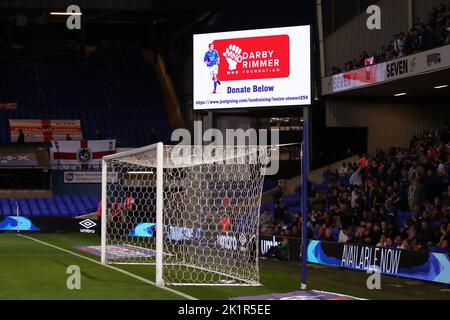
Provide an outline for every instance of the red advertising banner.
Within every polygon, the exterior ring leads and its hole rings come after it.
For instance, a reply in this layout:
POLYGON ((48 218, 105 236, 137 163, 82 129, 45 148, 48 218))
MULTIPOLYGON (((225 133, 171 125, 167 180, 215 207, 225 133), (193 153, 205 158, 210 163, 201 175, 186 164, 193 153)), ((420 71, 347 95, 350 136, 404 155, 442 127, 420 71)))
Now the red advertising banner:
POLYGON ((80 120, 32 120, 34 119, 26 120, 20 120, 10 119, 9 122, 10 126, 11 142, 17 142, 19 134, 19 130, 23 131, 25 138, 25 142, 49 142, 53 140, 65 140, 68 134, 72 140, 82 140, 83 138, 80 120))
POLYGON ((3 103, 0 102, 0 110, 6 110, 17 109, 17 102, 3 103))
POLYGON ((369 84, 371 84, 375 83, 380 80, 377 77, 377 69, 376 65, 372 65, 372 66, 365 67, 363 68, 345 72, 342 77, 346 80, 349 80, 358 81, 369 84))
POLYGON ((219 78, 224 81, 262 79, 275 78, 285 78, 290 76, 290 44, 288 35, 274 35, 268 36, 241 38, 214 40, 213 44, 218 53, 220 58, 219 73, 219 78))

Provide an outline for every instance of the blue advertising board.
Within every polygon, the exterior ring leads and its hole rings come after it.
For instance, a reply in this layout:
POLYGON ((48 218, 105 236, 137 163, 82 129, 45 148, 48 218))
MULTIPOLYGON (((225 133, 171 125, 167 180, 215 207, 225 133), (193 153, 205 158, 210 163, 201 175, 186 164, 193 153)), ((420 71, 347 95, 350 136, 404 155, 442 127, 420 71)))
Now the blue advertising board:
POLYGON ((21 216, 17 217, 18 216, 6 216, 4 220, 0 222, 0 230, 3 231, 40 231, 40 229, 34 225, 32 221, 29 218, 21 216))
POLYGON ((354 244, 349 244, 325 242, 314 240, 310 240, 308 244, 307 253, 308 262, 362 271, 375 270, 383 274, 436 282, 450 284, 450 258, 449 254, 424 251, 419 251, 403 250, 392 248, 386 248, 354 244))

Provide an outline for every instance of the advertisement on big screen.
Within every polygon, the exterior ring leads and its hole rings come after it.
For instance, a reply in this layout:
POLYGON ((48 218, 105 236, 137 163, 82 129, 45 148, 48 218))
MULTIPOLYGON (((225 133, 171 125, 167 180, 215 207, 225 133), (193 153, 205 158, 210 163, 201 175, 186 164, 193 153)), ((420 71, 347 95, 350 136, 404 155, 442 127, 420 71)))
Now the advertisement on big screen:
POLYGON ((200 110, 206 109, 241 108, 279 106, 306 105, 311 104, 310 49, 310 26, 305 26, 252 30, 194 35, 194 109, 200 110))

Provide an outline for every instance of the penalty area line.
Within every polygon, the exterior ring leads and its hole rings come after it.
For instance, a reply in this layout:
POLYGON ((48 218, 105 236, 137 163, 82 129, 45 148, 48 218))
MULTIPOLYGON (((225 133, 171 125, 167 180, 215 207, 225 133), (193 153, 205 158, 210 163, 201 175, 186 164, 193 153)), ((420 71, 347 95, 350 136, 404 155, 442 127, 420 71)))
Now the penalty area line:
POLYGON ((189 300, 199 300, 194 297, 184 293, 170 288, 157 286, 155 282, 144 278, 137 275, 116 267, 108 265, 104 265, 100 262, 95 260, 73 252, 51 244, 34 238, 29 236, 21 235, 23 234, 18 234, 18 236, 34 241, 41 244, 55 249, 72 255, 102 266, 119 272, 123 274, 146 283, 154 286, 158 288, 172 293, 182 297, 189 300))

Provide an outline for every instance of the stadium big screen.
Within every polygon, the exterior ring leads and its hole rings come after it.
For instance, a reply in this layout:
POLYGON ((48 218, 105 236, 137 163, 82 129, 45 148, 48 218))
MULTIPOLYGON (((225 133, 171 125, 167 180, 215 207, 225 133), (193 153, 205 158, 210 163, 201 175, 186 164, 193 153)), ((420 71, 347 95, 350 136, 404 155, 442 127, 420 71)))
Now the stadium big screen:
POLYGON ((289 27, 203 34, 194 35, 193 68, 194 110, 286 106, 311 105, 310 26, 289 27))

